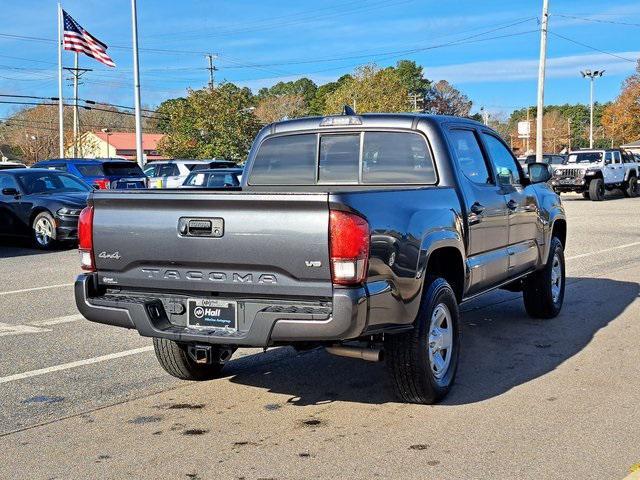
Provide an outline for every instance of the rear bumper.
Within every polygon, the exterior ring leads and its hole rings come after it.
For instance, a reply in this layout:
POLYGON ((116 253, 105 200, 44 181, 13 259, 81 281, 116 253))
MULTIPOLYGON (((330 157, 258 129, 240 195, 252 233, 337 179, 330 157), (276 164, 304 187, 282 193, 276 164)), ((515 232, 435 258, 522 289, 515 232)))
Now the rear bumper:
POLYGON ((98 292, 95 274, 84 274, 77 277, 75 284, 75 296, 77 308, 84 317, 90 321, 137 330, 142 336, 164 338, 175 341, 253 347, 263 347, 285 343, 337 341, 360 337, 367 325, 368 300, 365 288, 335 288, 330 302, 270 302, 266 300, 239 301, 239 311, 243 310, 243 319, 238 321, 238 332, 226 332, 218 330, 198 330, 186 327, 186 313, 176 314, 167 306, 185 301, 187 296, 148 293, 142 294, 102 294, 98 292))

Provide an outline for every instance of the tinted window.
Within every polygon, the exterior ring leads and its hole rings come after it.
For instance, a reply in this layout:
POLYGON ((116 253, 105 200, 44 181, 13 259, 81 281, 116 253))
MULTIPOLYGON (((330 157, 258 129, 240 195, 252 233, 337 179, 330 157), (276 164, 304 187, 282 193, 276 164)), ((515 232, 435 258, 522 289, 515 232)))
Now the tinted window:
POLYGON ((102 165, 96 164, 93 165, 77 165, 76 167, 82 176, 93 177, 105 176, 102 165))
POLYGON ((501 185, 512 185, 520 183, 520 175, 515 160, 507 148, 502 142, 492 135, 483 133, 483 137, 490 157, 495 167, 497 175, 498 181, 501 185))
POLYGON ((256 156, 251 173, 250 184, 255 185, 268 185, 301 184, 306 185, 315 183, 316 134, 302 134, 269 138, 263 142, 256 156))
POLYGON ((564 157, 558 156, 553 156, 551 162, 552 165, 559 165, 564 163, 564 157))
POLYGON ((87 192, 91 190, 89 186, 76 178, 69 175, 54 173, 34 173, 30 172, 22 174, 16 176, 23 190, 27 194, 49 193, 62 192, 87 192))
POLYGON ((155 176, 156 165, 152 165, 150 166, 146 166, 143 172, 146 176, 151 177, 155 176))
POLYGON ((483 155, 474 132, 469 130, 453 130, 449 133, 454 152, 459 165, 465 176, 475 183, 482 184, 488 184, 492 183, 490 175, 483 155))
POLYGON ((7 174, 3 175, 0 175, 0 195, 2 195, 2 190, 8 188, 18 189, 18 186, 16 180, 10 175, 5 175, 7 174))
POLYGON ((347 182, 358 183, 358 175, 360 151, 360 134, 357 135, 323 135, 320 139, 320 147, 319 170, 318 176, 319 182, 328 183, 343 183, 347 182))
POLYGON ((140 167, 136 163, 132 162, 109 162, 104 164, 104 170, 106 175, 112 175, 133 176, 140 177, 144 175, 140 167))
POLYGON ((427 147, 426 141, 419 134, 392 132, 366 132, 364 136, 363 155, 363 170, 362 177, 364 183, 404 183, 427 184, 435 183, 436 178, 433 160, 427 147))
POLYGON ((155 171, 153 176, 158 177, 179 176, 179 170, 177 165, 173 164, 160 164, 155 166, 155 171))
POLYGON ((211 187, 237 186, 240 184, 239 183, 235 175, 228 173, 224 174, 210 173, 206 186, 211 187))

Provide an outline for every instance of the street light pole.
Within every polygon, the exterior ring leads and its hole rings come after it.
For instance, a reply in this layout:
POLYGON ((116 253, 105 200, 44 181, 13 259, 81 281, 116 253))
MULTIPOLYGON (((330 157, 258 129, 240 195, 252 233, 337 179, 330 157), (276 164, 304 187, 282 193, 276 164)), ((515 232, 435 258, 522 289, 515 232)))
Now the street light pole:
POLYGON ((586 70, 581 72, 582 78, 589 78, 590 82, 590 145, 590 149, 594 149, 594 82, 596 77, 602 77, 605 71, 606 70, 586 70))

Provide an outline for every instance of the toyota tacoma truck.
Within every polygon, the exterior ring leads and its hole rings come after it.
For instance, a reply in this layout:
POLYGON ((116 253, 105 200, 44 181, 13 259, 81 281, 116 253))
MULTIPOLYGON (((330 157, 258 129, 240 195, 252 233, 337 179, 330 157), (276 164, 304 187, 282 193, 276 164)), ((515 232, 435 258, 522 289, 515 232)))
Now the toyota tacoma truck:
POLYGON ((551 183, 553 189, 558 193, 567 192, 581 193, 585 199, 589 199, 593 201, 600 201, 604 199, 605 191, 620 189, 628 197, 636 197, 638 193, 638 176, 640 172, 640 165, 632 154, 620 149, 609 149, 607 150, 584 150, 572 151, 569 155, 566 164, 557 166, 553 172, 551 183))
POLYGON ((411 114, 355 114, 346 110, 340 115, 283 121, 263 127, 251 147, 241 185, 227 189, 94 191, 79 219, 79 246, 83 273, 74 283, 77 308, 90 321, 133 329, 153 339, 157 358, 166 371, 179 379, 204 380, 218 376, 236 348, 290 346, 299 349, 325 347, 328 353, 386 363, 397 395, 405 402, 434 403, 443 398, 454 382, 460 350, 460 304, 499 287, 522 292, 526 311, 535 318, 553 318, 561 311, 565 286, 564 249, 567 231, 565 215, 559 196, 545 183, 550 175, 546 164, 531 164, 527 176, 497 132, 475 121, 454 117, 411 114))

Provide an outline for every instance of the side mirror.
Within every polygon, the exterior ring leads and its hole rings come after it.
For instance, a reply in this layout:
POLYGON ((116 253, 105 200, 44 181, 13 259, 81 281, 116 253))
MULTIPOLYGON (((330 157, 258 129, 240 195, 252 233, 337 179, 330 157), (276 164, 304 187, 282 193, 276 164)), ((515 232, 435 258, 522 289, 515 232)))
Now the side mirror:
POLYGON ((528 167, 529 179, 532 184, 539 183, 545 183, 551 179, 551 174, 549 166, 545 163, 531 163, 528 167))
POLYGON ((15 197, 20 195, 20 193, 17 189, 13 188, 5 188, 2 190, 2 194, 6 196, 11 196, 15 197))

